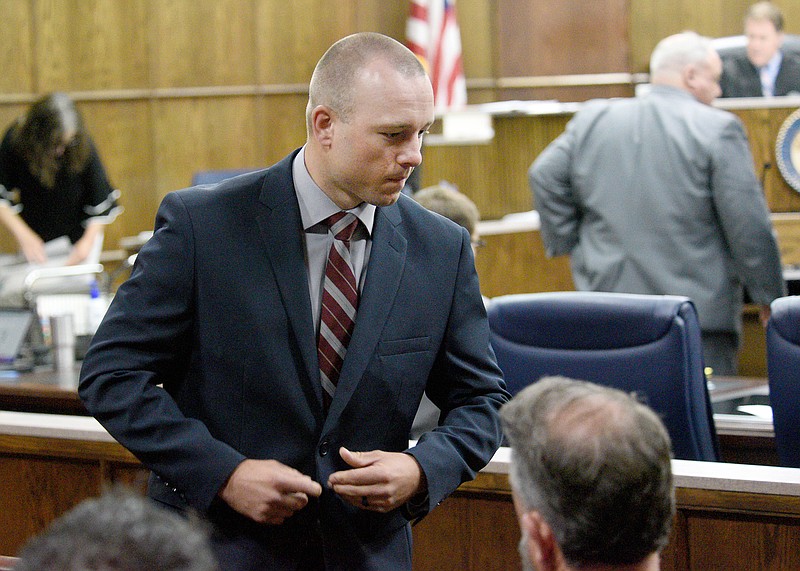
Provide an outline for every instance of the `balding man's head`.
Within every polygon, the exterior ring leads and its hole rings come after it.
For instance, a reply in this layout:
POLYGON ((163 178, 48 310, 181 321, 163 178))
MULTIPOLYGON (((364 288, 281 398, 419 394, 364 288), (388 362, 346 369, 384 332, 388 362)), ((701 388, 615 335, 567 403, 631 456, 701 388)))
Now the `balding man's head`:
POLYGON ((414 54, 399 42, 382 34, 366 32, 350 35, 336 42, 326 51, 317 64, 311 78, 309 90, 309 99, 306 112, 307 127, 310 123, 311 111, 319 105, 326 105, 336 112, 341 120, 347 121, 353 110, 355 98, 355 88, 359 74, 364 73, 371 61, 382 59, 403 76, 417 77, 426 75, 425 69, 414 54))

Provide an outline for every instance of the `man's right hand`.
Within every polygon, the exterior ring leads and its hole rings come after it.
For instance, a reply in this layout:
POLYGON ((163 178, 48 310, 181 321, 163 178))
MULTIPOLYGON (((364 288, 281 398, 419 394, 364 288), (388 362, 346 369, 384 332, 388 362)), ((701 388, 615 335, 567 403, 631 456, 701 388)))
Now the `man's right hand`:
POLYGON ((307 504, 309 496, 316 497, 320 496, 322 490, 321 485, 299 471, 273 460, 259 460, 247 459, 236 468, 220 491, 219 496, 236 511, 259 523, 272 524, 280 524, 307 504))

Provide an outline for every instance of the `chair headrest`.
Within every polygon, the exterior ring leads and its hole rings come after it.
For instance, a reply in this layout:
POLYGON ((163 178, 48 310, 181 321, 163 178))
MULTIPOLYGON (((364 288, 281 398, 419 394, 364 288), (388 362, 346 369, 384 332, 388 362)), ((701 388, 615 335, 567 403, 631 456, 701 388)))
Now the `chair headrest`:
POLYGON ((598 349, 598 339, 603 339, 604 346, 609 349, 644 345, 662 338, 667 334, 676 319, 697 319, 693 304, 686 296, 658 296, 593 292, 555 292, 503 296, 494 298, 488 308, 489 320, 493 333, 512 342, 544 348, 571 349, 598 349))
POLYGON ((800 296, 786 296, 773 301, 771 305, 771 317, 769 325, 782 337, 788 341, 794 344, 800 345, 800 296))
MULTIPOLYGON (((730 36, 712 39, 712 45, 719 55, 723 60, 734 55, 744 55, 746 52, 746 45, 747 43, 745 35, 730 36)), ((785 54, 793 54, 800 57, 800 35, 794 34, 784 34, 784 39, 782 49, 785 54)))

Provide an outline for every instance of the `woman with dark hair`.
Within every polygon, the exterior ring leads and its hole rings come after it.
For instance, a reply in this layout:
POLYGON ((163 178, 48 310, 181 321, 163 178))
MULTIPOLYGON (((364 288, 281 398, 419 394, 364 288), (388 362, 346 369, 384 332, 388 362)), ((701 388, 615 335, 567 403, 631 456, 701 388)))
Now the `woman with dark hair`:
POLYGON ((52 93, 33 103, 28 112, 9 127, 0 144, 0 221, 13 235, 28 262, 41 264, 47 262, 45 243, 65 235, 72 245, 66 263, 70 265, 95 261, 90 258, 98 255, 102 246, 103 226, 113 221, 121 209, 116 202, 120 193, 111 186, 94 145, 72 100, 65 93, 52 93))

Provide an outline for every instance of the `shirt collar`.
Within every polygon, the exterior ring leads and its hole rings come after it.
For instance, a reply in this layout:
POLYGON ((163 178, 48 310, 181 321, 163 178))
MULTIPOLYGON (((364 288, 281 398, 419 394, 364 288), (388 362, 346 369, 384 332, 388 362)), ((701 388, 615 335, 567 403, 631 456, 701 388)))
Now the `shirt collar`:
MULTIPOLYGON (((312 178, 305 164, 304 156, 305 146, 298 153, 293 162, 293 177, 304 230, 306 231, 319 224, 331 215, 342 210, 319 188, 312 178)), ((376 206, 364 202, 354 208, 348 210, 360 220, 370 236, 372 232, 376 206)))

